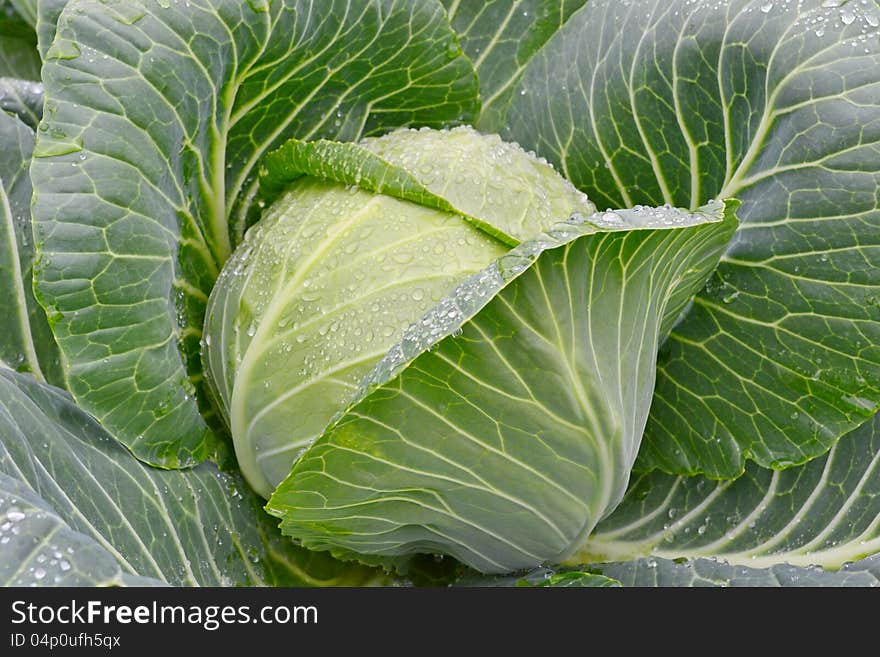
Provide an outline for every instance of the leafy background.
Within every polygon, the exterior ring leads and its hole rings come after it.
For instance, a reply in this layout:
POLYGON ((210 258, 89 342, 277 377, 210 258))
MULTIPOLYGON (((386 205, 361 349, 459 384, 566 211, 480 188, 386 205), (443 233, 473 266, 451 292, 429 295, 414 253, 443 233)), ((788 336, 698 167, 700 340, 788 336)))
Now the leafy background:
MULTIPOLYGON (((876 551, 877 523, 875 412, 879 401, 877 267, 880 168, 880 8, 876 2, 819 2, 556 1, 426 2, 331 1, 323 23, 307 2, 117 2, 22 0, 0 3, 0 105, 13 115, 2 118, 3 244, 0 280, 12 308, 4 316, 4 362, 31 374, 3 373, 0 525, 4 583, 130 583, 143 576, 173 583, 384 581, 375 571, 344 568, 328 557, 295 550, 279 537, 241 481, 223 507, 185 491, 226 489, 235 478, 210 464, 168 473, 139 464, 116 440, 146 461, 168 467, 192 466, 222 449, 217 418, 204 392, 198 352, 205 300, 221 264, 258 213, 255 172, 260 155, 289 136, 352 139, 406 124, 442 126, 475 121, 546 156, 602 208, 671 202, 692 209, 713 197, 732 195, 742 200, 741 227, 716 273, 675 327, 660 352, 657 387, 636 477, 622 506, 600 526, 584 557, 628 560, 586 571, 537 572, 492 582, 566 584, 616 581, 628 585, 877 585, 876 556, 833 572, 773 563, 776 559, 836 566, 876 551), (82 519, 64 499, 119 497, 113 490, 83 487, 83 462, 106 468, 108 482, 123 480, 150 494, 133 531, 106 505, 82 519), (218 556, 199 538, 197 514, 216 519, 218 532, 246 547, 218 556), (26 166, 36 125, 34 232, 28 230, 26 166), (178 541, 155 566, 144 561, 142 543, 178 541), (37 296, 48 310, 48 324, 31 296, 32 244, 36 246, 37 296), (35 380, 34 375, 63 386, 65 373, 74 399, 35 380), (169 523, 161 504, 180 509, 182 521, 169 523), (34 24, 44 59, 41 88, 34 24), (717 533, 729 516, 734 536, 717 533), (186 501, 166 499, 160 491, 168 488, 186 501), (59 341, 60 352, 44 329, 49 324, 59 341), (702 558, 718 552, 729 564, 702 558), (171 425, 183 439, 167 441, 171 425)), ((462 583, 490 581, 455 571, 462 583)))

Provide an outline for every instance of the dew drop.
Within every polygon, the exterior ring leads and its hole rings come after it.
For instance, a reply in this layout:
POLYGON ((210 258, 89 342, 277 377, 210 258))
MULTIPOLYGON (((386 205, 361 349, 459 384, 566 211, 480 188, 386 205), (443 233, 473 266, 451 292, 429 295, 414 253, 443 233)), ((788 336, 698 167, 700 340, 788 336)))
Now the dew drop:
POLYGON ((740 294, 740 290, 735 290, 727 294, 722 297, 722 302, 725 304, 729 304, 734 302, 738 298, 740 294))

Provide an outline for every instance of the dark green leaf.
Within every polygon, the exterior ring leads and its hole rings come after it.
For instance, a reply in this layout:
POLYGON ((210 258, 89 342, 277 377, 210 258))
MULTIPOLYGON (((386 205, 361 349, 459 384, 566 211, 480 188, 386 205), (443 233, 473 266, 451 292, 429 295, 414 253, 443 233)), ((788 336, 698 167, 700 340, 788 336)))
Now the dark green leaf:
POLYGON ((842 566, 840 570, 826 570, 819 567, 801 567, 783 563, 777 563, 761 568, 730 564, 716 559, 673 560, 660 558, 644 558, 631 561, 591 565, 587 571, 576 567, 559 568, 541 567, 527 572, 500 576, 484 576, 472 571, 450 575, 447 585, 471 587, 557 586, 689 587, 880 587, 880 555, 842 566))
POLYGON ((749 458, 766 467, 786 467, 818 456, 877 411, 880 394, 880 103, 880 8, 875 2, 736 0, 592 0, 566 23, 528 66, 509 112, 507 135, 551 160, 602 208, 667 202, 693 208, 711 198, 740 198, 742 225, 713 277, 661 350, 656 391, 638 468, 735 478, 749 458))
MULTIPOLYGON (((207 296, 222 265, 242 234, 255 206, 257 164, 264 152, 290 137, 353 139, 405 124, 436 125, 469 120, 477 107, 476 78, 469 62, 458 49, 440 3, 375 0, 276 1, 192 0, 186 3, 71 0, 57 17, 57 33, 45 55, 46 115, 39 131, 32 174, 35 188, 34 216, 39 250, 37 288, 68 366, 71 390, 76 399, 143 460, 166 467, 186 467, 207 458, 217 443, 208 423, 220 426, 204 393, 199 346, 207 296)), ((49 32, 59 3, 41 5, 40 26, 49 32)))
MULTIPOLYGON (((0 586, 117 586, 135 582, 127 579, 116 558, 92 537, 73 530, 26 484, 0 472, 0 551, 4 557, 0 561, 0 586)), ((160 581, 137 578, 136 585, 162 585, 160 581)))
POLYGON ((518 82, 529 60, 586 0, 484 0, 477 2, 470 0, 443 0, 453 27, 458 33, 462 48, 474 63, 479 77, 482 108, 477 126, 482 131, 495 132, 503 126, 503 119, 518 82))
POLYGON ((37 49, 37 39, 33 27, 34 23, 28 20, 33 16, 27 13, 30 3, 25 0, 0 0, 0 77, 9 77, 30 80, 40 80, 40 59, 37 49), (19 12, 20 8, 26 12, 24 16, 19 12))
POLYGON ((880 587, 880 556, 872 558, 848 565, 838 571, 826 570, 816 567, 799 567, 781 563, 762 569, 730 564, 710 559, 697 559, 692 561, 678 562, 656 558, 641 559, 630 562, 603 565, 596 569, 606 576, 617 580, 625 587, 695 587, 699 586, 726 587, 880 587))
POLYGON ((700 477, 678 477, 654 472, 635 477, 621 505, 598 528, 575 561, 616 561, 651 556, 670 558, 716 557, 730 563, 762 568, 782 562, 798 566, 818 565, 831 568, 880 552, 880 415, 837 442, 826 455, 785 471, 770 471, 750 462, 744 475, 733 481, 715 481, 700 477))
POLYGON ((4 4, 10 4, 16 11, 19 17, 32 28, 35 27, 37 20, 37 10, 38 0, 4 0, 4 4))
MULTIPOLYGON (((45 501, 41 504, 28 497, 29 510, 18 509, 34 522, 17 526, 16 540, 23 546, 30 544, 38 564, 40 551, 56 545, 53 533, 58 532, 83 546, 83 572, 102 579, 114 579, 120 573, 163 580, 173 585, 261 585, 362 584, 378 578, 373 570, 338 563, 324 554, 314 554, 297 547, 279 534, 272 519, 261 510, 261 503, 238 476, 221 473, 213 464, 203 464, 189 471, 166 471, 143 465, 58 389, 40 384, 30 377, 0 369, 0 472, 22 483, 45 501), (117 564, 111 569, 106 556, 111 555, 117 564)), ((24 547, 21 560, 10 568, 30 567, 24 547)))

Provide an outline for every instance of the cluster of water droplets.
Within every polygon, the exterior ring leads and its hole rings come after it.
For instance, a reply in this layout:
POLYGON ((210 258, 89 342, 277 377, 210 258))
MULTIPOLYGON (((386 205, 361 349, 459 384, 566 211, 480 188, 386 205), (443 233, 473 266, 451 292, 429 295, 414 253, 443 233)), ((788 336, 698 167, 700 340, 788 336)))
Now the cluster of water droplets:
POLYGON ((433 193, 446 199, 456 209, 520 240, 527 239, 549 223, 575 211, 590 213, 596 209, 586 196, 556 172, 547 160, 513 142, 506 142, 496 135, 481 134, 468 125, 445 130, 421 129, 402 129, 381 137, 364 139, 363 146, 386 160, 407 170, 433 193))
MULTIPOLYGON (((817 565, 796 566, 785 563, 776 564, 768 568, 757 568, 740 564, 734 564, 723 558, 714 557, 702 558, 687 558, 671 560, 649 557, 636 562, 650 572, 662 569, 665 583, 669 585, 692 585, 696 583, 721 587, 738 586, 765 586, 769 584, 788 587, 805 586, 840 586, 846 583, 873 586, 880 585, 877 576, 868 572, 867 567, 861 566, 855 568, 846 566, 839 571, 828 571, 817 565)), ((610 574, 614 575, 613 568, 610 574)))
POLYGON ((28 568, 28 573, 35 579, 34 586, 42 582, 57 584, 62 582, 66 573, 73 567, 68 559, 74 554, 74 547, 68 546, 64 552, 56 548, 48 547, 41 550, 32 560, 36 563, 28 568))
MULTIPOLYGON (((874 0, 824 0, 817 11, 805 13, 802 20, 816 38, 821 39, 835 35, 845 34, 849 45, 855 47, 867 45, 870 39, 876 41, 878 35, 877 30, 880 26, 880 8, 874 0)), ((762 5, 762 12, 766 7, 768 13, 776 8, 788 7, 792 1, 773 0, 762 5)), ((870 52, 869 47, 865 52, 870 52)))
MULTIPOLYGON (((73 568, 72 561, 75 551, 73 545, 61 546, 52 543, 43 543, 36 552, 31 552, 28 558, 29 565, 22 570, 18 578, 9 584, 37 586, 47 584, 59 585, 73 568)), ((16 497, 0 498, 0 508, 5 509, 0 515, 0 550, 8 549, 19 540, 31 542, 31 524, 39 525, 42 533, 45 522, 60 523, 58 519, 44 510, 33 507, 29 504, 22 505, 16 497)))
MULTIPOLYGON (((796 14, 796 21, 807 26, 816 38, 820 39, 833 35, 840 35, 842 30, 846 30, 847 42, 854 47, 858 46, 877 36, 876 30, 880 27, 880 9, 874 0, 823 0, 820 4, 813 0, 755 0, 743 9, 743 15, 756 14, 770 20, 785 12, 796 14)), ((724 11, 729 3, 716 0, 687 0, 684 5, 694 11, 724 11)))
POLYGON ((704 288, 704 294, 715 299, 719 299, 725 304, 730 304, 735 302, 744 291, 723 278, 721 274, 716 270, 709 279, 704 288))
MULTIPOLYGON (((366 211, 363 204, 373 201, 372 216, 342 233, 301 278, 295 289, 285 288, 285 281, 265 283, 257 278, 248 284, 247 296, 254 311, 244 330, 252 338, 261 324, 267 320, 275 323, 264 332, 275 341, 277 354, 288 354, 301 348, 307 352, 300 374, 306 376, 322 370, 326 364, 347 354, 353 356, 399 333, 412 319, 413 307, 427 306, 439 299, 437 276, 453 277, 460 271, 474 270, 468 260, 485 250, 490 255, 495 247, 489 238, 452 217, 447 220, 432 219, 429 227, 447 226, 442 233, 430 231, 420 238, 417 229, 420 213, 433 211, 409 207, 393 199, 379 198, 363 193, 351 195, 336 188, 319 200, 320 207, 314 217, 327 213, 344 223, 347 216, 366 211), (403 282, 411 279, 417 282, 379 293, 380 289, 395 280, 403 282), (381 249, 382 242, 407 241, 395 249, 381 249), (280 303, 285 307, 270 318, 264 313, 280 303), (424 272, 431 273, 431 280, 417 283, 424 272), (278 299, 279 290, 285 290, 286 298, 278 299)), ((312 219, 305 229, 301 221, 280 222, 264 237, 280 245, 294 243, 292 247, 262 249, 259 262, 250 266, 270 272, 287 271, 290 280, 304 271, 301 263, 334 223, 312 219), (296 227, 298 234, 284 234, 292 227, 296 227)), ((293 217, 300 211, 290 206, 286 211, 293 217)))
POLYGON ((13 536, 19 534, 19 527, 18 523, 26 517, 25 513, 19 510, 15 505, 17 500, 14 499, 10 500, 11 505, 5 515, 5 520, 0 525, 0 545, 4 545, 10 542, 13 536))
POLYGON ((393 377, 416 357, 430 349, 445 337, 460 335, 463 324, 488 303, 505 284, 498 261, 462 282, 450 295, 442 299, 418 320, 404 330, 401 340, 391 348, 364 380, 356 397, 365 396, 370 389, 383 384, 393 377))
POLYGON ((203 465, 201 470, 186 477, 177 472, 159 472, 151 474, 156 488, 161 494, 167 514, 149 519, 150 526, 164 541, 177 534, 183 550, 179 555, 159 562, 165 577, 176 584, 184 582, 225 586, 257 585, 263 574, 261 569, 253 569, 242 562, 243 558, 257 565, 265 556, 258 529, 254 524, 254 498, 238 478, 203 465), (199 531, 204 534, 204 540, 188 541, 188 535, 198 536, 199 531), (224 504, 219 507, 211 503, 210 499, 224 499, 224 504), (222 566, 218 569, 206 565, 209 559, 222 566))

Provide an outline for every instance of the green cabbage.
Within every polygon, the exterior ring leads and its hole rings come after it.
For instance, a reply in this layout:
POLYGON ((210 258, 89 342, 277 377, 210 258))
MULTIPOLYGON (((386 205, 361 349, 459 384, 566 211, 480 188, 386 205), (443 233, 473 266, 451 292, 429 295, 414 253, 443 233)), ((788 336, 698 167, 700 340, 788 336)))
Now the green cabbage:
POLYGON ((265 188, 291 178, 293 182, 270 207, 225 267, 210 298, 205 336, 205 364, 218 401, 232 433, 239 464, 252 486, 266 497, 288 473, 299 455, 319 436, 335 414, 353 396, 361 380, 401 337, 403 330, 469 276, 482 270, 514 244, 575 212, 593 214, 593 204, 543 162, 495 136, 483 136, 468 127, 448 131, 406 130, 354 144, 292 142, 272 156, 265 188))
POLYGON ((222 271, 208 305, 205 335, 205 369, 232 434, 241 471, 259 493, 272 496, 267 509, 282 518, 282 530, 306 546, 383 564, 425 550, 451 554, 482 571, 502 572, 562 559, 579 548, 596 523, 618 504, 625 491, 650 404, 658 344, 693 293, 704 283, 734 228, 733 204, 715 203, 693 214, 666 207, 601 213, 546 163, 495 136, 461 129, 402 131, 356 144, 291 142, 267 158, 263 193, 277 197, 222 271))

